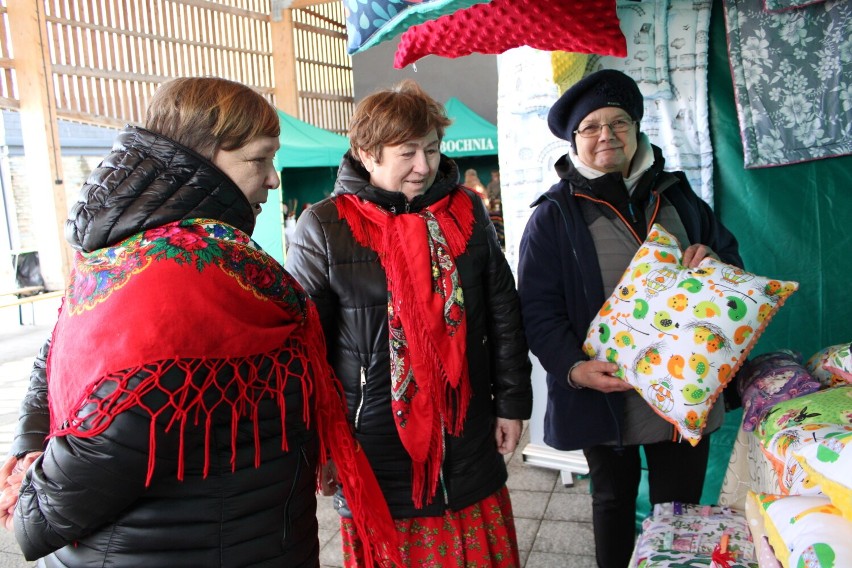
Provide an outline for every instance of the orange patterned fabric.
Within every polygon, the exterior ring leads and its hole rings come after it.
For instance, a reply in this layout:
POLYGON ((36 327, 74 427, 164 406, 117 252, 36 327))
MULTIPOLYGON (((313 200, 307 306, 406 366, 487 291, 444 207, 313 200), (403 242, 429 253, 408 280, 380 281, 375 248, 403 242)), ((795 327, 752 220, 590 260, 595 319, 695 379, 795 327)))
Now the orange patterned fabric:
MULTIPOLYGON (((400 550, 405 567, 460 568, 520 568, 516 532, 508 488, 504 487, 497 492, 477 503, 458 511, 447 511, 443 516, 396 519, 395 524, 400 544, 400 550)), ((341 535, 345 568, 357 568, 365 566, 363 544, 354 529, 351 519, 341 518, 341 535)))

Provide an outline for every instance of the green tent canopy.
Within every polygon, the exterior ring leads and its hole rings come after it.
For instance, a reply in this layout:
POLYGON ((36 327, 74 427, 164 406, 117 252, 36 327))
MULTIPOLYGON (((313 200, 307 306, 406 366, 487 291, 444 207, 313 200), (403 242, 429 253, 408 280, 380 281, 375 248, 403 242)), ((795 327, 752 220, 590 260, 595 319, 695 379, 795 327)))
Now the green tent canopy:
POLYGON ((454 121, 446 130, 441 146, 441 152, 452 158, 492 155, 498 154, 497 127, 474 112, 457 98, 453 97, 444 104, 448 117, 454 121))
POLYGON ((297 195, 300 202, 306 200, 303 196, 306 192, 315 197, 332 186, 334 175, 342 157, 349 147, 349 142, 347 138, 326 130, 316 127, 278 110, 281 132, 279 136, 280 148, 274 157, 274 165, 277 171, 281 173, 283 189, 271 190, 264 211, 257 219, 253 237, 265 250, 280 262, 284 263, 284 251, 283 230, 284 220, 281 208, 282 202, 282 190, 290 199, 297 195), (332 177, 332 183, 317 182, 324 177, 332 177))
POLYGON ((342 157, 349 148, 348 138, 314 126, 298 119, 278 109, 281 128, 279 138, 281 146, 274 158, 274 164, 277 170, 284 168, 301 168, 331 166, 335 167, 339 165, 342 157))

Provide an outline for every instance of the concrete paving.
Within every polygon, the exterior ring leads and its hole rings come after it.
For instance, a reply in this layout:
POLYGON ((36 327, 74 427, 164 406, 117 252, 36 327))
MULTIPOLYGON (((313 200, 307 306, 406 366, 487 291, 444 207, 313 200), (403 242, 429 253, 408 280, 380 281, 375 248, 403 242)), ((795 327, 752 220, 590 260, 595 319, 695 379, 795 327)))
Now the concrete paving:
MULTIPOLYGON (((530 439, 527 427, 518 450, 507 458, 511 497, 516 520, 522 568, 595 568, 593 535, 591 521, 591 502, 588 479, 575 475, 573 487, 564 487, 559 471, 532 466, 523 462, 521 451, 530 439)), ((19 403, 26 390, 31 362, 45 338, 49 336, 58 308, 58 301, 48 300, 22 308, 24 325, 20 325, 17 307, 0 309, 0 457, 7 454, 15 428, 19 403)), ((343 566, 340 545, 338 517, 331 504, 331 498, 320 497, 318 512, 322 568, 339 568, 343 566)), ((0 528, 0 568, 20 568, 34 566, 23 559, 12 534, 0 528)))

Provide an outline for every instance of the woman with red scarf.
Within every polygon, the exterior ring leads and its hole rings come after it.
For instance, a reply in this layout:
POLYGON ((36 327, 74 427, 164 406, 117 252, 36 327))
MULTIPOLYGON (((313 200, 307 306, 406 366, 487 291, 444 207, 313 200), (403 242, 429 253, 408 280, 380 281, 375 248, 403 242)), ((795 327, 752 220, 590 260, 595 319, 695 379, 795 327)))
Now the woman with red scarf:
MULTIPOLYGON (((15 535, 27 559, 40 559, 39 566, 92 566, 317 567, 319 551, 315 493, 322 463, 333 458, 343 487, 356 495, 356 527, 369 546, 368 560, 392 563, 397 557, 392 522, 373 474, 351 434, 338 384, 327 362, 322 333, 313 303, 286 270, 250 239, 257 215, 279 179, 272 160, 279 147, 279 121, 276 111, 261 95, 238 83, 215 78, 181 78, 161 86, 150 101, 145 128, 127 126, 118 136, 112 151, 88 179, 66 225, 66 236, 76 251, 70 282, 46 356, 49 438, 45 446, 15 447, 18 457, 44 449, 25 473, 13 519, 15 535)), ((31 394, 37 397, 45 365, 36 364, 31 394)), ((16 465, 12 457, 3 473, 16 465)))
MULTIPOLYGON (((287 267, 316 302, 326 336, 329 360, 342 381, 356 437, 371 463, 395 521, 405 566, 520 566, 504 456, 515 449, 532 404, 529 361, 514 281, 481 197, 460 185, 457 165, 440 153, 440 142, 449 121, 443 108, 410 80, 390 90, 380 91, 361 100, 350 122, 350 151, 343 157, 333 195, 302 213, 288 252, 287 267)), ((364 566, 365 542, 352 526, 350 494, 344 485, 334 499, 341 517, 344 562, 347 567, 364 566)))

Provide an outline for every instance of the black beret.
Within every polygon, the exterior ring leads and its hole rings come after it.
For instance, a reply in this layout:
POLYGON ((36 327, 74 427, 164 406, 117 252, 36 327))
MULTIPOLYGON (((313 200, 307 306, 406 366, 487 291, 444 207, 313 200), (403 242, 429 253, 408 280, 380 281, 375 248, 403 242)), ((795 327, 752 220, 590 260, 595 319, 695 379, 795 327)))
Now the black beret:
POLYGON ((644 115, 643 97, 635 81, 627 75, 617 70, 603 69, 585 77, 569 88, 552 106, 548 115, 548 125, 553 134, 574 144, 574 132, 585 117, 595 110, 606 107, 617 107, 626 111, 634 121, 640 121, 644 115))

